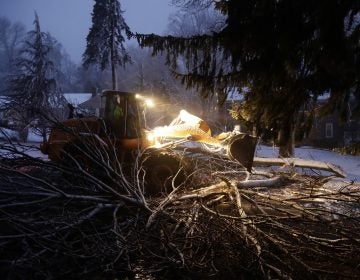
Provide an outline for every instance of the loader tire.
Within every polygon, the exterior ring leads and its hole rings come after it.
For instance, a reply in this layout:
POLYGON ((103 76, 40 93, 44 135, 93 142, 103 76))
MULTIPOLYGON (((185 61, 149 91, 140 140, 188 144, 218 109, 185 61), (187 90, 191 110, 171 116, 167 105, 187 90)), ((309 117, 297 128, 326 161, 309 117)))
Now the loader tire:
POLYGON ((93 168, 92 169, 93 164, 90 158, 83 153, 82 150, 86 151, 84 146, 77 144, 68 144, 64 146, 62 156, 62 160, 64 164, 75 169, 78 168, 77 164, 82 168, 87 171, 91 171, 93 168))
POLYGON ((169 193, 186 181, 186 175, 184 165, 182 161, 179 156, 173 154, 167 153, 153 153, 145 156, 142 162, 142 168, 144 172, 144 180, 145 196, 152 196, 152 197, 165 195, 169 193))

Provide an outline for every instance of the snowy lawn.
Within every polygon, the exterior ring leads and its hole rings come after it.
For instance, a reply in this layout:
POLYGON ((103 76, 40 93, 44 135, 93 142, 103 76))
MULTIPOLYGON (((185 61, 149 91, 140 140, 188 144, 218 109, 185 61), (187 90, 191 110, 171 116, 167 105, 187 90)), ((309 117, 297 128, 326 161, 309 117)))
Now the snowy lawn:
MULTIPOLYGON (((20 141, 20 139, 18 131, 13 130, 1 127, 0 128, 0 139, 4 140, 9 139, 13 141, 20 141)), ((27 141, 30 142, 40 142, 42 141, 42 137, 36 134, 33 129, 30 129, 27 137, 27 141)))
MULTIPOLYGON (((329 150, 319 149, 303 146, 305 147, 301 147, 295 148, 295 157, 304 159, 308 159, 322 161, 334 164, 340 167, 345 171, 347 175, 347 179, 351 180, 360 181, 360 156, 343 155, 329 150)), ((262 145, 258 145, 256 151, 256 156, 261 157, 278 157, 278 148, 262 145)))
MULTIPOLYGON (((347 175, 347 179, 356 181, 360 182, 360 156, 343 155, 329 150, 319 149, 304 146, 304 147, 295 148, 295 156, 299 158, 306 159, 316 160, 331 163, 336 165, 340 167, 345 171, 347 175)), ((41 138, 31 132, 28 139, 29 143, 21 145, 20 151, 26 151, 26 153, 34 157, 39 158, 47 159, 47 155, 42 154, 39 149, 41 138)), ((263 145, 257 145, 255 156, 262 157, 278 157, 278 147, 267 146, 263 145)), ((1 151, 1 154, 4 155, 4 151, 1 151)))

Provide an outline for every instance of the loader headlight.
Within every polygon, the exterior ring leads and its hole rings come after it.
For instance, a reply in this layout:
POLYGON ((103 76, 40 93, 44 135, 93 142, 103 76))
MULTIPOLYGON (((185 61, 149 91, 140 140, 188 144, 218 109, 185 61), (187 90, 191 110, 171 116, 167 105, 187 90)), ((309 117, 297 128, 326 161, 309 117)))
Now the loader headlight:
POLYGON ((144 96, 140 94, 135 94, 135 98, 143 101, 145 106, 146 106, 150 108, 154 107, 155 105, 153 100, 144 96))
POLYGON ((147 107, 152 108, 154 107, 154 104, 153 100, 149 99, 145 99, 145 103, 147 107))
POLYGON ((153 133, 149 132, 146 136, 147 140, 150 142, 154 142, 155 141, 155 137, 153 133))
POLYGON ((169 131, 171 131, 171 128, 167 126, 162 126, 164 127, 156 127, 153 129, 153 133, 154 137, 163 137, 169 134, 169 131))
POLYGON ((154 131, 149 131, 147 132, 146 133, 146 138, 148 145, 155 147, 157 147, 161 145, 159 142, 159 138, 158 140, 156 133, 155 135, 154 131))

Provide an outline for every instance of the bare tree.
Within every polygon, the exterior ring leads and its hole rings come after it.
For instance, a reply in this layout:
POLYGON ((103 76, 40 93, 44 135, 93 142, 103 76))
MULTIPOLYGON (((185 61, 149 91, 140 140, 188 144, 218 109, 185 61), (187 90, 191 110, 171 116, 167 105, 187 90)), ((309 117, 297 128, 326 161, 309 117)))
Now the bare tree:
POLYGON ((225 26, 225 22, 226 18, 220 13, 213 8, 213 6, 209 5, 204 6, 199 2, 194 2, 192 5, 186 6, 181 9, 169 17, 169 21, 167 29, 167 33, 169 33, 175 36, 184 37, 188 37, 196 35, 210 34, 214 32, 219 32, 225 26))

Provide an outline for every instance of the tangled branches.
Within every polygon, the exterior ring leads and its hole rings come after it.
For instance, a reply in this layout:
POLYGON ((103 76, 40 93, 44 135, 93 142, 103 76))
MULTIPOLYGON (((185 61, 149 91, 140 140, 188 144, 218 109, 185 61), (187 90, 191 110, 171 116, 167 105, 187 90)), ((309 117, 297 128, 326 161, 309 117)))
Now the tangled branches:
MULTIPOLYGON (((298 174, 249 174, 244 168, 219 156, 191 155, 194 166, 191 178, 185 184, 175 185, 169 194, 156 197, 144 197, 141 166, 135 165, 130 173, 121 172, 122 164, 110 164, 103 152, 99 153, 104 160, 99 163, 96 151, 91 155, 97 159, 96 168, 86 169, 75 158, 67 160, 78 164, 70 165, 55 164, 45 160, 28 156, 19 146, 3 144, 1 148, 0 175, 0 272, 7 279, 27 278, 31 279, 66 278, 99 279, 113 278, 182 279, 262 279, 266 278, 297 279, 321 279, 360 278, 360 235, 359 230, 360 186, 354 183, 316 176, 302 176, 298 174)), ((184 151, 182 156, 190 156, 184 151)))
MULTIPOLYGON (((0 237, 0 264, 2 275, 6 275, 8 279, 29 278, 40 279, 72 277, 80 277, 95 278, 100 275, 126 274, 131 271, 129 263, 129 252, 134 248, 129 249, 127 243, 121 240, 120 230, 127 227, 134 228, 141 218, 136 218, 136 212, 148 212, 145 202, 141 197, 141 192, 134 188, 129 190, 130 182, 118 168, 116 160, 112 164, 105 160, 98 162, 97 173, 83 166, 79 159, 69 156, 65 163, 57 164, 44 160, 28 156, 24 146, 4 144, 1 148, 0 174, 1 178, 0 223, 1 232, 0 237)), ((97 153, 93 152, 95 159, 97 153)))
MULTIPOLYGON (((324 178, 286 174, 266 180, 261 180, 257 174, 240 181, 236 171, 230 172, 226 168, 232 168, 223 162, 224 170, 217 173, 222 176, 217 184, 173 195, 165 207, 158 209, 160 213, 156 213, 157 220, 151 219, 151 227, 158 227, 168 245, 167 252, 171 252, 175 263, 181 264, 185 271, 191 271, 191 276, 203 277, 206 270, 206 277, 234 279, 244 278, 319 279, 359 278, 360 273, 359 267, 360 235, 358 231, 360 219, 359 211, 360 185, 324 178), (173 226, 164 228, 164 224, 169 225, 172 220, 173 226)), ((202 169, 210 168, 208 162, 202 169)), ((212 166, 217 164, 213 157, 212 166)), ((159 251, 155 255, 162 255, 159 251)))

